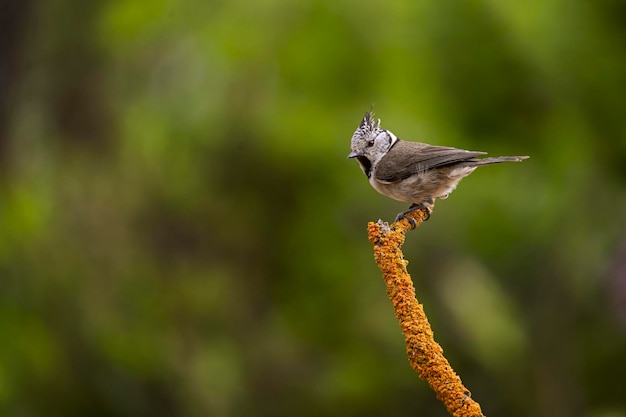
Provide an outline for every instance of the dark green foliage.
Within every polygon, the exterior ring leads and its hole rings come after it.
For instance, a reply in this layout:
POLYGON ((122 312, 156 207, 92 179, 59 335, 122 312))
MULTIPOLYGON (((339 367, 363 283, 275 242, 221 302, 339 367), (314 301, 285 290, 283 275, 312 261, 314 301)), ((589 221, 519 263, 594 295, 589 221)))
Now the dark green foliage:
POLYGON ((626 413, 626 156, 626 16, 621 2, 488 2, 237 1, 225 2, 142 0, 84 2, 53 0, 0 8, 4 30, 0 54, 0 138, 0 414, 8 416, 385 416, 446 415, 444 408, 408 366, 403 341, 365 234, 367 220, 391 219, 406 206, 383 197, 372 190, 355 162, 346 159, 351 135, 372 102, 384 125, 401 138, 507 155, 531 155, 524 163, 484 167, 463 182, 448 200, 438 202, 430 221, 409 235, 404 249, 417 291, 445 353, 488 416, 620 416, 626 413))

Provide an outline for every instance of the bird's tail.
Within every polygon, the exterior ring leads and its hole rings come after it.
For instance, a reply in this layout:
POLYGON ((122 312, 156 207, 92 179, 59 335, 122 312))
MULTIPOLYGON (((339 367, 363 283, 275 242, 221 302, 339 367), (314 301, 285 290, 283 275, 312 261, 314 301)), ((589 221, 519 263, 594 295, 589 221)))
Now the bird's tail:
POLYGON ((506 162, 518 162, 529 158, 529 156, 503 156, 499 157, 477 158, 473 158, 467 161, 472 163, 470 165, 477 166, 491 164, 506 162))

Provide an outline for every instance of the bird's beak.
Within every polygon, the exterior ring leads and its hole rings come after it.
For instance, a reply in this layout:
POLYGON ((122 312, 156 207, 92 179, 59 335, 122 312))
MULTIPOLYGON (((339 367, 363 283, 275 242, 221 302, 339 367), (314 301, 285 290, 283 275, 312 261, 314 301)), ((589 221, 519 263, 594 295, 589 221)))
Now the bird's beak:
POLYGON ((348 158, 354 158, 360 155, 356 152, 354 151, 352 152, 348 155, 348 158))

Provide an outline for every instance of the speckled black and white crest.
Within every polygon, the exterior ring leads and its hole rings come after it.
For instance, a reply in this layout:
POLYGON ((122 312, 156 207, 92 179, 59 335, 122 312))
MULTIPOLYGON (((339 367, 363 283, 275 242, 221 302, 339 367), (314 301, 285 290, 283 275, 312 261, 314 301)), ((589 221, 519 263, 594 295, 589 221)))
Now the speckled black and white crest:
POLYGON ((374 137, 377 132, 382 130, 380 127, 380 118, 377 122, 374 118, 374 114, 371 110, 366 112, 359 126, 354 133, 351 142, 354 147, 356 141, 367 140, 367 138, 374 137))

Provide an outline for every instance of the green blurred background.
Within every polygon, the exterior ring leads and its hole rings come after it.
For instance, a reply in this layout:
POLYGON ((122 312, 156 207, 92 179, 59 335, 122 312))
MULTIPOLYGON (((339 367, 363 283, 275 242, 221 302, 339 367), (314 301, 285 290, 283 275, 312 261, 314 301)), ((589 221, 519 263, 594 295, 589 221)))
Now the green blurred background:
POLYGON ((402 138, 489 152, 493 155, 532 155, 526 162, 481 168, 447 200, 439 202, 430 220, 408 236, 404 251, 419 295, 447 357, 488 416, 626 417, 626 2, 614 0, 591 1, 533 0, 523 2, 427 0, 418 1, 154 0, 3 0, 0 11, 0 416, 45 416, 446 416, 446 410, 407 364, 403 340, 365 232, 368 220, 391 219, 406 206, 374 192, 354 161, 346 159, 352 133, 373 102, 383 125, 402 138))

